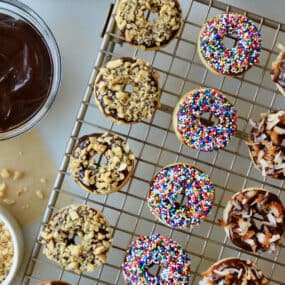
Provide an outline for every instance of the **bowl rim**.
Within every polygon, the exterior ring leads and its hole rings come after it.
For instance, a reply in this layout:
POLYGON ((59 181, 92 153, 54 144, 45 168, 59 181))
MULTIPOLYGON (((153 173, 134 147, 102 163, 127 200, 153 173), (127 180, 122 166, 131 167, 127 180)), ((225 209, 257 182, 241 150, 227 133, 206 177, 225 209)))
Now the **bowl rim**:
POLYGON ((23 134, 27 132, 36 126, 46 115, 50 109, 54 102, 60 89, 62 82, 62 60, 59 47, 55 37, 53 33, 49 27, 39 14, 32 9, 27 5, 17 0, 0 0, 0 13, 6 13, 20 18, 27 23, 33 27, 41 36, 50 54, 52 64, 53 72, 49 93, 47 98, 40 108, 25 121, 14 127, 6 131, 0 133, 0 141, 10 139, 18 136, 23 134))
POLYGON ((16 275, 18 271, 23 255, 22 250, 23 252, 23 236, 19 225, 15 218, 13 217, 7 209, 0 205, 0 220, 5 226, 8 230, 11 236, 13 244, 13 262, 8 274, 4 280, 1 284, 2 285, 9 285, 16 275))

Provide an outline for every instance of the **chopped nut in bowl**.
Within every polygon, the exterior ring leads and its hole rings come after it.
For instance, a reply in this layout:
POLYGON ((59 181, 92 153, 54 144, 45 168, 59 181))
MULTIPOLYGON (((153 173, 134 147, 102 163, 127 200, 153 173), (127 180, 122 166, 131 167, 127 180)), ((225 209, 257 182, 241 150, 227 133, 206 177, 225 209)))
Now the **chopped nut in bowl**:
POLYGON ((14 278, 20 266, 23 255, 23 237, 19 226, 14 217, 4 208, 0 206, 0 285, 10 285, 14 278))

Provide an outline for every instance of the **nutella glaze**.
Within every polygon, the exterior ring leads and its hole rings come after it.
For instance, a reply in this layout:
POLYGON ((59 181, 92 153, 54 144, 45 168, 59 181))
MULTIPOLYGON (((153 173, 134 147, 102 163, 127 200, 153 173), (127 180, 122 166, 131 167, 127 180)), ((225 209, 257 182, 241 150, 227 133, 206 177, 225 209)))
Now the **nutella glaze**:
POLYGON ((278 88, 283 95, 285 95, 285 51, 283 50, 282 50, 275 61, 272 63, 272 67, 270 72, 273 82, 275 82, 278 88))
POLYGON ((243 260, 238 258, 230 257, 232 258, 227 258, 219 261, 212 265, 207 272, 202 273, 203 279, 199 283, 199 285, 212 285, 216 284, 229 285, 246 285, 244 284, 251 285, 268 285, 268 281, 260 269, 256 267, 256 266, 252 261, 248 260, 243 260))
POLYGON ((225 209, 221 223, 225 230, 227 235, 235 245, 245 250, 252 251, 252 252, 263 251, 274 252, 276 248, 281 242, 285 227, 285 208, 277 195, 263 189, 255 188, 248 188, 236 193, 229 201, 225 209), (259 225, 257 222, 259 219, 259 225))
POLYGON ((34 27, 23 20, 7 15, 0 13, 0 38, 1 42, 0 49, 0 132, 4 132, 15 128, 24 123, 36 114, 44 104, 48 97, 52 82, 53 72, 53 66, 49 50, 43 38, 38 31, 34 27))

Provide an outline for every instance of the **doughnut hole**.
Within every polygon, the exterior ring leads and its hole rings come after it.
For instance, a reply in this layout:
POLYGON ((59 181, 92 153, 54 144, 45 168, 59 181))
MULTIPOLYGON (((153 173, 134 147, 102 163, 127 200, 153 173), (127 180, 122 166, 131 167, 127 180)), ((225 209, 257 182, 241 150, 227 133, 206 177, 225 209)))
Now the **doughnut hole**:
POLYGON ((265 217, 261 216, 263 215, 259 213, 255 213, 252 218, 252 220, 258 230, 258 231, 262 231, 263 225, 263 223, 265 219, 265 217))
POLYGON ((155 22, 159 17, 158 11, 155 9, 151 9, 153 10, 145 10, 144 15, 145 20, 147 21, 149 25, 153 26, 155 23, 155 22))
POLYGON ((133 92, 133 86, 129 84, 127 84, 126 86, 125 84, 124 91, 125 92, 129 94, 132 94, 133 92))
POLYGON ((202 124, 206 127, 214 126, 214 125, 218 123, 218 119, 212 114, 214 113, 208 112, 203 112, 200 116, 200 120, 202 124))
POLYGON ((184 201, 185 197, 185 194, 180 191, 181 192, 177 194, 175 201, 176 204, 181 205, 186 204, 184 203, 185 199, 184 201))
POLYGON ((72 234, 72 233, 69 234, 68 239, 68 245, 81 245, 83 241, 83 238, 84 234, 83 236, 81 231, 79 236, 77 233, 72 234))
POLYGON ((105 155, 98 153, 96 153, 93 157, 94 160, 96 164, 95 167, 96 168, 100 165, 107 165, 108 161, 107 157, 105 155))
POLYGON ((152 276, 159 277, 160 274, 162 269, 160 265, 158 264, 152 263, 154 264, 151 264, 148 268, 148 273, 152 275, 152 276))
POLYGON ((223 44, 226 49, 232 49, 236 47, 237 45, 237 43, 239 39, 237 34, 234 34, 232 35, 229 34, 227 35, 223 38, 223 44))

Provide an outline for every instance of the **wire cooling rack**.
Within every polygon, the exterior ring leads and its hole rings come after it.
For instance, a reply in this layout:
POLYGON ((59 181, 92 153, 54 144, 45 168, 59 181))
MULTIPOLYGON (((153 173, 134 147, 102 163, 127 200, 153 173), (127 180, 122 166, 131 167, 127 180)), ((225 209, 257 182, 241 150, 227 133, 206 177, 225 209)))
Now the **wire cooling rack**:
MULTIPOLYGON (((113 226, 114 242, 108 256, 107 263, 93 272, 80 275, 62 270, 42 254, 42 248, 36 239, 22 284, 37 284, 39 280, 52 279, 61 279, 76 284, 125 284, 121 269, 121 265, 128 245, 139 235, 156 231, 172 238, 183 246, 192 260, 192 284, 198 284, 202 272, 219 259, 231 256, 252 259, 261 268, 272 284, 284 284, 285 256, 285 246, 280 246, 275 254, 251 254, 235 247, 226 237, 218 222, 227 201, 235 192, 246 187, 262 187, 276 193, 285 202, 284 182, 262 177, 252 164, 245 141, 250 129, 249 118, 258 120, 261 112, 285 108, 285 98, 279 95, 269 76, 269 70, 278 53, 276 42, 285 43, 285 25, 215 1, 205 0, 180 0, 185 20, 180 35, 166 48, 153 52, 144 52, 133 48, 126 44, 116 31, 114 13, 117 3, 109 16, 104 34, 102 45, 85 94, 82 100, 76 121, 63 158, 46 211, 42 220, 41 227, 48 221, 51 215, 71 199, 78 203, 87 204, 101 210, 113 226), (95 106, 93 95, 93 84, 99 67, 112 57, 132 56, 141 58, 151 63, 160 74, 160 85, 162 89, 162 105, 151 120, 131 126, 119 126, 106 119, 95 106), (159 168, 177 161, 190 162, 204 170, 215 184, 216 192, 216 200, 211 215, 199 226, 192 229, 173 230, 155 221, 146 204, 146 197, 151 179, 159 168), (189 149, 181 145, 174 135, 171 125, 171 115, 179 96, 192 89, 200 86, 216 88, 222 91, 237 108, 239 112, 238 133, 224 150, 211 153, 204 153, 189 149), (225 11, 235 11, 246 15, 253 20, 262 32, 263 40, 263 50, 260 63, 242 76, 231 78, 216 75, 208 71, 201 63, 197 54, 196 43, 201 26, 209 17, 225 11), (90 133, 109 130, 125 137, 137 157, 134 177, 122 191, 106 196, 87 194, 71 180, 68 164, 71 151, 78 137, 90 133)), ((233 45, 235 40, 230 38, 225 40, 227 45, 233 45)))

